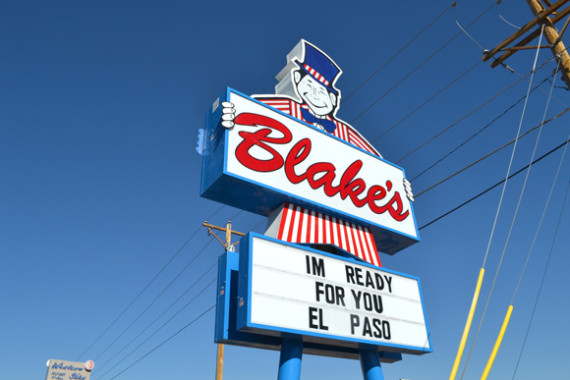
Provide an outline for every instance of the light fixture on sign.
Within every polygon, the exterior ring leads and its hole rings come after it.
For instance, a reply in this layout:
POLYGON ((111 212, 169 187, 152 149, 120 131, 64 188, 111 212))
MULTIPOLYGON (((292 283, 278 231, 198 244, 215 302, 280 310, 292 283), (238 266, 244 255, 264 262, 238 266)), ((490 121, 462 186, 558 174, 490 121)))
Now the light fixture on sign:
POLYGON ((90 371, 94 368, 95 364, 93 360, 89 360, 85 362, 85 366, 84 366, 86 370, 86 371, 90 371))

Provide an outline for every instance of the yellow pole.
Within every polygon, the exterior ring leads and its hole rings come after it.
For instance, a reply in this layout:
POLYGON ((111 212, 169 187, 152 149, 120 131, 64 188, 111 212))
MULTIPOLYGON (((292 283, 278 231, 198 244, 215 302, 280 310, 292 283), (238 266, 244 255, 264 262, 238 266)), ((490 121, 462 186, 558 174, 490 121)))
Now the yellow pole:
POLYGON ((510 305, 507 312, 500 331, 492 351, 482 376, 480 380, 486 380, 493 364, 497 353, 499 349, 511 316, 514 306, 510 305))
POLYGON ((461 359, 465 346, 473 318, 480 292, 485 270, 481 267, 479 274, 478 280, 468 316, 458 350, 451 373, 449 379, 450 380, 454 380, 456 376, 461 359))

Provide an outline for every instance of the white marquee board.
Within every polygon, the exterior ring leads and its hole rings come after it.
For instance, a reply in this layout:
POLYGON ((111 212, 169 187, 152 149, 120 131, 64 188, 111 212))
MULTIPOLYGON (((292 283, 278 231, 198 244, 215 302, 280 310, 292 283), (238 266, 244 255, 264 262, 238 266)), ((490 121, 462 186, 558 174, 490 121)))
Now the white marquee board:
POLYGON ((375 267, 355 260, 328 254, 293 244, 286 243, 256 234, 250 234, 240 252, 240 281, 238 293, 238 328, 257 333, 269 335, 279 335, 283 333, 301 334, 306 341, 328 341, 332 344, 348 345, 369 344, 385 350, 407 353, 422 354, 432 351, 418 278, 375 267))

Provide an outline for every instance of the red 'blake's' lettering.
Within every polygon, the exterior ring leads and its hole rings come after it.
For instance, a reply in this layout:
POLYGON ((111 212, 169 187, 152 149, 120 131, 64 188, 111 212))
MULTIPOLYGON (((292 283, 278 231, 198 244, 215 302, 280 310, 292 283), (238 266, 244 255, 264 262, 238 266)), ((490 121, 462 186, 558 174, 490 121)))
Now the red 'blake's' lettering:
POLYGON ((363 165, 361 160, 354 161, 343 173, 338 186, 333 185, 336 175, 336 167, 330 162, 318 162, 309 166, 304 173, 296 173, 295 168, 307 159, 311 151, 311 141, 306 138, 300 140, 293 146, 285 159, 269 144, 286 144, 292 141, 292 135, 290 131, 284 124, 265 116, 248 113, 241 113, 235 118, 234 123, 242 125, 264 127, 253 132, 240 131, 238 135, 244 139, 236 149, 236 156, 239 162, 251 170, 262 172, 270 172, 278 170, 283 167, 287 178, 291 183, 296 184, 306 181, 315 190, 322 187, 324 192, 327 196, 332 197, 338 194, 344 200, 348 197, 355 206, 360 208, 366 205, 376 214, 381 214, 387 211, 395 221, 402 221, 409 216, 409 210, 404 211, 400 194, 396 191, 389 201, 382 205, 378 205, 377 201, 383 200, 392 188, 391 180, 386 182, 386 187, 379 185, 372 185, 366 192, 367 186, 363 178, 356 178, 363 165), (255 146, 262 148, 272 157, 263 161, 250 155, 250 149, 255 146), (268 137, 274 130, 280 132, 283 137, 268 137))

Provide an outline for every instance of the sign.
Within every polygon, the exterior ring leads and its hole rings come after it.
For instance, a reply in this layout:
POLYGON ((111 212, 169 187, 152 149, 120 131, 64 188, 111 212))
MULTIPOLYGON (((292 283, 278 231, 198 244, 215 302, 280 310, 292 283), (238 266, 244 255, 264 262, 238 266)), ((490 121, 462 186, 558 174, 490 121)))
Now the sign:
POLYGON ((382 270, 368 264, 269 238, 251 232, 242 242, 240 252, 237 327, 240 331, 273 336, 289 333, 303 335, 303 342, 315 342, 354 347, 364 344, 374 345, 380 350, 417 354, 432 352, 431 344, 423 307, 423 302, 418 278, 388 270, 382 270))
POLYGON ((387 254, 393 254, 419 240, 412 204, 407 197, 404 185, 405 173, 402 169, 367 151, 236 91, 228 88, 226 94, 216 103, 207 117, 206 143, 202 172, 201 196, 252 212, 266 216, 286 201, 315 209, 369 228, 379 249, 387 254), (223 102, 231 102, 235 110, 234 126, 229 130, 220 124, 223 102))
MULTIPOLYGON (((227 251, 218 258, 218 276, 216 306, 215 341, 217 343, 264 349, 281 350, 281 337, 252 333, 244 330, 238 331, 237 326, 239 259, 238 252, 227 251)), ((342 345, 332 345, 328 342, 307 342, 303 342, 303 352, 308 354, 342 358, 358 359, 360 355, 359 348, 342 345)), ((391 363, 402 360, 402 354, 395 352, 378 351, 378 355, 381 362, 386 363, 391 363)))
POLYGON ((239 253, 227 251, 219 258, 215 337, 216 342, 281 351, 279 379, 299 379, 301 352, 337 357, 360 358, 365 377, 381 375, 379 361, 390 362, 401 360, 402 353, 423 354, 432 351, 418 278, 382 268, 378 251, 392 255, 420 240, 412 205, 413 195, 403 169, 385 160, 372 144, 352 126, 337 117, 341 95, 336 83, 342 71, 327 54, 302 39, 287 56, 287 65, 278 75, 274 94, 246 95, 229 88, 214 103, 206 116, 206 129, 200 133, 197 150, 203 157, 200 196, 270 218, 264 235, 251 233, 242 238, 239 253))
POLYGON ((84 363, 53 359, 47 361, 47 369, 46 380, 90 380, 91 370, 94 366, 94 362, 90 360, 84 363))

